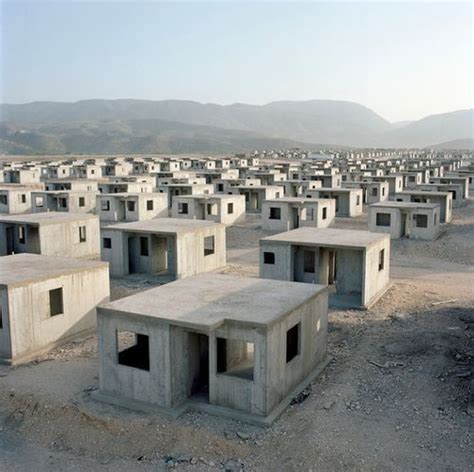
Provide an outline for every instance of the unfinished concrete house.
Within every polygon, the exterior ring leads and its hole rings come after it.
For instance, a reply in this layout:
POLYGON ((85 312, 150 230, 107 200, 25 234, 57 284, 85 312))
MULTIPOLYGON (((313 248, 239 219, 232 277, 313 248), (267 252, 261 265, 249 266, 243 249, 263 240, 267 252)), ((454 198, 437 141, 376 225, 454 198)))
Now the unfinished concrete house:
POLYGON ((396 201, 400 202, 431 203, 438 204, 440 207, 440 223, 449 223, 452 218, 452 194, 449 192, 441 192, 417 190, 408 190, 406 191, 398 192, 392 198, 396 201))
POLYGON ((288 197, 300 197, 304 196, 307 190, 312 190, 317 189, 322 187, 321 181, 289 180, 279 182, 278 186, 284 187, 284 195, 288 197))
POLYGON ((94 213, 96 209, 96 196, 100 193, 91 191, 36 191, 31 192, 32 208, 32 213, 45 212, 60 212, 83 213, 94 213))
POLYGON ((369 182, 362 181, 358 182, 347 182, 343 183, 343 188, 358 189, 362 189, 362 200, 363 204, 370 204, 384 201, 388 200, 389 196, 389 186, 388 182, 369 182))
POLYGON ((416 190, 420 190, 428 192, 447 192, 451 193, 452 197, 452 207, 457 208, 463 206, 464 202, 464 184, 458 183, 448 184, 444 184, 438 183, 436 184, 432 183, 419 185, 416 190))
POLYGON ((301 227, 311 227, 326 228, 335 221, 335 200, 329 199, 300 198, 296 197, 283 197, 278 199, 264 201, 262 211, 262 229, 270 231, 287 231, 301 227))
POLYGON ((150 176, 127 176, 129 177, 113 178, 109 178, 109 180, 99 182, 98 187, 99 191, 104 194, 117 193, 136 193, 153 192, 155 185, 155 178, 150 176))
POLYGON ((362 189, 332 188, 320 188, 322 189, 308 190, 306 191, 304 196, 307 198, 320 198, 335 199, 335 209, 337 217, 353 217, 361 215, 363 212, 363 206, 362 189))
POLYGON ((108 264, 98 261, 88 261, 27 254, 18 254, 0 258, 0 363, 16 364, 30 360, 57 345, 92 332, 96 329, 96 305, 109 301, 109 283, 108 264))
POLYGON ((62 257, 93 259, 100 259, 100 230, 98 216, 85 214, 46 212, 42 213, 20 215, 0 216, 0 256, 21 253, 29 253, 62 257))
POLYGON ((139 221, 168 216, 168 203, 167 196, 163 194, 152 192, 144 193, 126 193, 100 194, 96 196, 97 201, 96 208, 96 212, 102 222, 126 222, 139 221))
POLYGON ((137 273, 160 275, 173 280, 217 269, 226 265, 226 258, 225 226, 217 223, 184 219, 162 218, 114 225, 102 228, 102 259, 109 262, 111 275, 115 277, 122 277, 130 274, 137 273))
POLYGON ((45 185, 44 190, 49 191, 63 191, 86 192, 98 192, 98 182, 93 180, 81 180, 49 180, 45 181, 45 185))
POLYGON ((213 194, 209 195, 175 196, 173 200, 172 213, 172 218, 184 218, 198 220, 206 220, 229 225, 245 220, 245 197, 240 195, 231 195, 213 194))
POLYGON ((282 197, 284 194, 284 188, 277 186, 237 186, 235 187, 229 187, 227 193, 233 195, 241 195, 245 196, 246 207, 246 211, 250 212, 259 213, 261 212, 264 200, 276 199, 282 197))
POLYGON ((327 289, 323 286, 213 274, 203 274, 145 291, 102 306, 98 310, 99 370, 100 388, 94 395, 96 399, 131 408, 166 413, 176 417, 189 409, 201 410, 211 414, 226 416, 262 425, 271 424, 284 410, 295 396, 309 384, 326 365, 327 325, 327 289))
POLYGON ((204 178, 194 179, 204 182, 202 183, 195 183, 189 182, 190 179, 173 179, 173 181, 167 182, 166 181, 162 182, 158 185, 158 190, 160 193, 164 193, 168 195, 168 206, 172 207, 174 197, 185 195, 205 195, 214 193, 214 185, 210 184, 206 184, 204 178))
POLYGON ((41 177, 39 169, 8 169, 3 171, 3 182, 6 183, 17 184, 21 184, 26 185, 36 183, 40 183, 40 177, 41 177))
POLYGON ((408 238, 412 239, 433 240, 437 238, 440 232, 440 208, 438 204, 428 203, 396 202, 390 201, 386 201, 375 204, 369 205, 369 216, 368 223, 370 232, 386 233, 390 235, 392 239, 408 238))
POLYGON ((22 214, 31 212, 31 188, 18 186, 5 187, 0 187, 0 214, 22 214))
POLYGON ((335 229, 319 229, 306 227, 260 239, 260 276, 263 278, 330 285, 330 305, 337 307, 370 308, 389 288, 390 236, 362 231, 335 229))

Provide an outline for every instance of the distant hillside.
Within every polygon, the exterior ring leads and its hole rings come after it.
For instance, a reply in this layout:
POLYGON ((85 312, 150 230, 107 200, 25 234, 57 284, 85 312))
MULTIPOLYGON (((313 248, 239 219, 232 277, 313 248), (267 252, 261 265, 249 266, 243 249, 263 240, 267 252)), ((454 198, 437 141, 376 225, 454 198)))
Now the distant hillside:
POLYGON ((364 106, 351 102, 330 100, 292 101, 273 102, 262 106, 239 104, 228 105, 202 104, 196 102, 175 100, 159 101, 137 100, 88 100, 73 103, 39 102, 20 105, 0 104, 0 121, 3 125, 0 135, 0 151, 12 153, 50 153, 73 152, 78 153, 139 152, 223 152, 246 151, 258 148, 278 148, 298 146, 312 147, 323 144, 331 146, 378 147, 424 147, 439 143, 474 137, 474 110, 464 110, 438 115, 432 115, 417 121, 391 123, 364 106))
POLYGON ((161 120, 131 120, 129 121, 74 122, 64 124, 26 125, 0 124, 0 152, 11 154, 56 154, 73 153, 92 154, 131 153, 209 153, 250 152, 256 149, 285 149, 294 147, 307 148, 312 145, 281 138, 271 138, 250 132, 189 125, 161 120))
POLYGON ((470 138, 466 139, 461 139, 440 143, 433 145, 426 147, 430 149, 451 150, 457 149, 462 150, 474 150, 474 138, 470 138))
POLYGON ((474 109, 462 110, 449 113, 433 115, 424 118, 394 130, 386 134, 380 138, 380 142, 387 146, 425 147, 435 143, 439 143, 461 139, 468 137, 474 139, 474 109))
POLYGON ((38 102, 22 105, 0 105, 0 120, 19 124, 94 121, 120 121, 157 119, 188 124, 252 132, 275 138, 282 138, 312 143, 344 144, 351 145, 371 145, 374 135, 390 129, 390 124, 371 110, 361 105, 349 102, 325 100, 315 100, 303 102, 275 102, 262 106, 239 104, 228 105, 202 104, 196 102, 175 100, 161 101, 133 100, 89 100, 72 103, 38 102))

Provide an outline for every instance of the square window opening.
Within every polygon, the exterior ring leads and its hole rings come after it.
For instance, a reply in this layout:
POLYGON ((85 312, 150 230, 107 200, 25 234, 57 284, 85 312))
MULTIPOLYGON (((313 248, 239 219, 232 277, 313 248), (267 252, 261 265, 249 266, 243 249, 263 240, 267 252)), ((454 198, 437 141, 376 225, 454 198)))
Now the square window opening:
POLYGON ((327 207, 323 207, 322 210, 322 219, 325 220, 327 219, 327 207))
POLYGON ((415 223, 416 227, 423 228, 427 228, 428 224, 428 215, 422 214, 416 214, 415 217, 415 223))
POLYGON ((275 207, 270 207, 270 212, 269 219, 276 220, 280 220, 281 218, 281 208, 275 207))
POLYGON ((275 253, 271 252, 264 252, 263 255, 263 260, 264 264, 268 264, 273 265, 275 264, 275 253))
POLYGON ((389 213, 377 213, 376 216, 376 226, 378 226, 389 227, 391 224, 391 214, 389 213))
POLYGON ((216 337, 216 350, 217 374, 223 374, 253 381, 254 379, 254 356, 255 348, 254 343, 248 342, 244 340, 231 339, 216 337))
POLYGON ((147 211, 152 211, 154 208, 154 204, 153 200, 148 200, 146 203, 147 211))
POLYGON ((233 203, 228 203, 227 206, 227 213, 229 214, 233 214, 234 212, 234 208, 233 203))
POLYGON ((112 242, 111 238, 103 238, 103 248, 107 249, 111 249, 112 247, 112 242))
POLYGON ((85 205, 85 198, 83 197, 79 197, 79 207, 84 207, 85 205))
POLYGON ((149 336, 128 331, 116 331, 117 343, 117 360, 118 364, 125 366, 148 371, 150 370, 149 340, 149 336))

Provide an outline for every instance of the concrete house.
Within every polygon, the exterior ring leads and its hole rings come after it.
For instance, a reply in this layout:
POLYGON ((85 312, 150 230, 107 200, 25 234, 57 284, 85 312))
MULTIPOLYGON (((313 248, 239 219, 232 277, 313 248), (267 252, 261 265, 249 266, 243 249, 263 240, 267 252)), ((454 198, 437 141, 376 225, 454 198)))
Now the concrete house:
POLYGON ((93 180, 77 179, 79 180, 49 180, 45 181, 44 191, 64 191, 87 192, 98 192, 98 182, 93 180))
POLYGON ((284 188, 284 195, 288 197, 300 197, 304 196, 307 190, 312 190, 317 189, 322 187, 321 181, 316 181, 294 180, 288 180, 280 182, 280 183, 277 185, 284 188))
POLYGON ((452 197, 452 206, 456 208, 463 206, 464 202, 464 184, 458 183, 448 184, 444 184, 438 183, 436 184, 432 183, 430 184, 424 184, 419 186, 416 190, 422 190, 428 192, 447 192, 451 193, 452 197))
POLYGON ((263 201, 262 216, 262 229, 272 231, 288 231, 296 228, 309 226, 310 227, 326 228, 335 221, 335 200, 329 199, 321 199, 290 197, 284 197, 277 199, 263 201))
POLYGON ((31 253, 52 256, 91 259, 100 259, 100 230, 98 217, 90 214, 83 214, 46 212, 42 213, 20 215, 0 216, 0 256, 21 253, 31 253))
POLYGON ((43 212, 61 212, 84 213, 94 213, 96 209, 96 197, 99 192, 87 191, 36 191, 31 192, 32 208, 32 213, 43 212))
POLYGON ((319 374, 326 364, 327 326, 327 289, 323 286, 214 274, 203 274, 148 290, 99 307, 98 313, 99 363, 99 391, 93 394, 96 399, 131 408, 166 413, 177 416, 190 409, 203 411, 261 425, 271 424, 284 410, 295 396, 319 374))
POLYGON ((96 326, 96 305, 109 301, 109 285, 108 266, 105 262, 69 259, 31 254, 18 254, 0 258, 0 363, 16 364, 30 360, 57 345, 93 331, 96 326))
POLYGON ((452 218, 452 194, 448 192, 425 191, 421 190, 409 190, 405 191, 399 192, 392 197, 395 201, 402 202, 427 203, 434 203, 440 205, 440 219, 441 223, 449 223, 452 218))
POLYGON ((172 279, 178 279, 220 268, 226 264, 225 225, 204 221, 199 221, 184 219, 160 218, 156 219, 113 225, 102 228, 102 260, 109 262, 111 275, 115 277, 121 277, 134 273, 164 275, 172 279))
POLYGON ((175 196, 173 200, 172 211, 172 218, 184 218, 198 220, 207 220, 230 225, 237 222, 245 220, 245 197, 241 195, 231 195, 214 194, 210 195, 175 196))
POLYGON ((31 188, 18 186, 17 185, 9 187, 0 187, 0 214, 19 214, 31 212, 31 188))
POLYGON ((362 189, 332 188, 320 188, 322 189, 308 190, 304 193, 306 198, 326 198, 335 200, 335 209, 337 217, 354 217, 363 214, 363 206, 362 189))
POLYGON ((370 308, 385 293, 389 286, 390 244, 390 236, 362 231, 335 229, 319 229, 305 227, 272 236, 260 240, 260 276, 263 278, 312 283, 317 283, 330 286, 330 305, 338 307, 370 308))
POLYGON ((39 169, 8 169, 3 172, 3 183, 21 184, 26 185, 34 183, 39 183, 41 175, 39 169))
POLYGON ((96 212, 102 222, 126 222, 139 221, 168 216, 168 205, 167 196, 163 194, 151 192, 143 193, 124 193, 102 194, 97 195, 96 212))
POLYGON ((263 205, 263 201, 282 197, 284 194, 284 188, 277 186, 244 186, 228 187, 228 194, 235 195, 245 195, 246 211, 260 213, 263 205))
POLYGON ((397 239, 405 237, 412 239, 433 240, 437 238, 440 232, 440 209, 439 204, 384 201, 376 204, 369 205, 369 230, 372 232, 385 233, 390 234, 392 239, 397 239))
POLYGON ((108 194, 113 193, 135 193, 154 192, 155 180, 153 177, 142 176, 138 177, 134 177, 112 178, 109 180, 100 182, 98 186, 100 193, 108 194))
POLYGON ((397 192, 403 191, 403 176, 399 175, 386 175, 382 177, 374 176, 370 177, 370 181, 375 182, 387 182, 389 186, 389 195, 393 195, 397 192))
POLYGON ((168 198, 168 206, 172 207, 174 197, 184 195, 193 195, 214 194, 214 185, 210 184, 206 184, 204 178, 194 179, 203 183, 193 183, 189 181, 190 179, 173 179, 173 181, 167 182, 161 182, 158 187, 158 192, 167 194, 168 198), (178 181, 182 180, 182 182, 178 181))
POLYGON ((362 200, 363 204, 370 204, 384 201, 388 200, 389 196, 389 186, 388 182, 371 182, 361 181, 359 182, 347 182, 342 184, 344 188, 358 189, 362 189, 362 200))

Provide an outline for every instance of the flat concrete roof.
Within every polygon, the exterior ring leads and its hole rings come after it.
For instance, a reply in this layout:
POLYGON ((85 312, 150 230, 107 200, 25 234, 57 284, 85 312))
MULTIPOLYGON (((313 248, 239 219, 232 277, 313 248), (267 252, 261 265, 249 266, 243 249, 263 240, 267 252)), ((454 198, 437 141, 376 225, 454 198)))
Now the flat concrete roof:
POLYGON ((350 188, 336 187, 329 188, 327 187, 319 187, 321 188, 311 189, 307 189, 304 191, 311 192, 326 192, 324 191, 331 192, 351 193, 350 192, 361 190, 359 189, 350 188))
POLYGON ((98 219, 98 216, 92 214, 64 212, 42 212, 38 213, 33 213, 17 215, 0 216, 0 223, 16 223, 23 224, 42 225, 59 224, 67 222, 80 221, 92 219, 98 219))
POLYGON ((421 209, 430 209, 439 208, 439 204, 431 203, 408 202, 386 201, 382 201, 384 202, 379 202, 369 205, 369 207, 379 207, 392 208, 421 209))
POLYGON ((322 246, 327 247, 353 249, 365 249, 373 244, 389 238, 389 235, 378 233, 374 233, 367 231, 338 229, 328 228, 321 229, 309 227, 304 227, 267 237, 260 240, 262 242, 270 242, 322 246))
POLYGON ((323 291, 327 290, 326 286, 310 284, 215 274, 201 274, 158 287, 103 305, 99 308, 100 314, 111 316, 115 313, 120 313, 144 316, 191 328, 209 328, 217 326, 228 320, 259 326, 268 326, 285 316, 302 304, 323 291))
POLYGON ((39 255, 35 254, 24 253, 0 257, 0 285, 21 285, 25 283, 57 277, 61 275, 104 267, 108 267, 108 263, 100 261, 73 259, 39 255))
POLYGON ((267 199, 263 201, 265 202, 278 203, 284 202, 289 203, 323 203, 333 199, 316 198, 294 197, 281 197, 283 198, 267 199))
POLYGON ((405 195, 414 194, 428 195, 439 196, 445 196, 450 194, 450 192, 434 191, 418 189, 411 189, 409 190, 405 190, 398 192, 396 192, 394 196, 396 197, 397 194, 407 194, 405 195))
POLYGON ((233 194, 232 195, 226 194, 195 194, 193 195, 177 195, 176 197, 181 199, 204 199, 208 200, 213 199, 241 199, 245 197, 243 195, 239 195, 233 194))
POLYGON ((166 194, 158 192, 129 192, 107 193, 100 193, 100 191, 97 195, 101 197, 103 196, 106 197, 119 197, 123 198, 130 197, 138 197, 143 196, 143 198, 160 195, 158 196, 166 197, 166 194))
POLYGON ((172 234, 190 232, 204 228, 215 227, 225 227, 225 225, 209 221, 185 219, 179 218, 159 218, 154 219, 125 223, 121 223, 107 226, 107 230, 113 230, 135 232, 166 233, 172 234))

